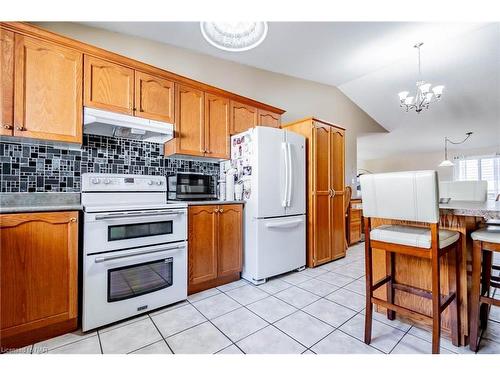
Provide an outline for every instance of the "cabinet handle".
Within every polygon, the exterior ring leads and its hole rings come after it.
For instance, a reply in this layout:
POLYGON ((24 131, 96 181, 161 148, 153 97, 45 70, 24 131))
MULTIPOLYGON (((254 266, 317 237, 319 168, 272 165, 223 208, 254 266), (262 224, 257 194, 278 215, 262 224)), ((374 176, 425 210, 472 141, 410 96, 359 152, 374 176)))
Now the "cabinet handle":
POLYGON ((75 217, 72 218, 71 217, 69 221, 73 223, 77 222, 77 218, 73 218, 75 217))
POLYGON ((13 126, 11 125, 7 125, 7 124, 3 126, 5 129, 9 129, 9 130, 13 128, 13 126))
POLYGON ((219 209, 219 212, 222 213, 224 211, 221 207, 221 209, 219 209))
POLYGON ((215 208, 217 209, 214 209, 214 212, 217 213, 219 212, 219 209, 215 208))
POLYGON ((22 126, 16 126, 16 130, 21 131, 25 131, 26 129, 22 126))

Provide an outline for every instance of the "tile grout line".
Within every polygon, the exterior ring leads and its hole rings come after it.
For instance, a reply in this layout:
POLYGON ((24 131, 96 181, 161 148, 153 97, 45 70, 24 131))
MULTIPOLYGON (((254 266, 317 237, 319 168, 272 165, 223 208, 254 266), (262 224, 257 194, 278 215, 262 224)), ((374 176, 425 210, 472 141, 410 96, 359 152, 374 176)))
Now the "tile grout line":
MULTIPOLYGON (((148 315, 150 320, 155 327, 165 343, 166 343, 167 347, 168 347, 172 354, 176 354, 175 353, 168 343, 166 339, 163 335, 162 333, 154 321, 152 317, 148 315)), ((150 345, 154 344, 153 342, 152 344, 148 344, 150 345)), ((162 340, 157 341, 158 342, 162 340)), ((172 311, 171 309, 170 311, 172 311)))

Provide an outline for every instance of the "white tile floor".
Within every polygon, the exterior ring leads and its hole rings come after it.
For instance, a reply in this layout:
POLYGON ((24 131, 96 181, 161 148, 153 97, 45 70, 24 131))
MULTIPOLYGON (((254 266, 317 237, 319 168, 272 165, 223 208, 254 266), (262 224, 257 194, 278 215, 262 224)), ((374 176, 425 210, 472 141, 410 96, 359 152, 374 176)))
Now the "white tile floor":
MULTIPOLYGON (((375 314, 373 325, 373 339, 371 345, 365 345, 362 340, 364 325, 364 252, 363 243, 350 248, 345 258, 316 268, 288 274, 271 280, 266 284, 255 286, 242 280, 190 296, 187 301, 85 334, 77 331, 20 349, 17 353, 75 353, 80 354, 109 353, 160 354, 183 353, 211 353, 230 354, 253 353, 287 353, 322 354, 327 353, 398 354, 431 353, 431 336, 428 332, 398 321, 388 321, 383 314, 375 314)), ((500 353, 500 308, 492 307, 488 328, 482 337, 479 353, 500 353)), ((456 348, 447 339, 442 339, 442 354, 471 353, 467 347, 456 348)))

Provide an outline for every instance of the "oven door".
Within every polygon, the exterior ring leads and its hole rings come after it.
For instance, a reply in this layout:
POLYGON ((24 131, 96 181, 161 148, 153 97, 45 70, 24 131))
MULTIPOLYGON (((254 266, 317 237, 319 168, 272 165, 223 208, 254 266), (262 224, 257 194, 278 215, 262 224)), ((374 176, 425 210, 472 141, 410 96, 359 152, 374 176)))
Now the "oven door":
POLYGON ((83 299, 82 329, 85 331, 121 320, 154 309, 183 300, 187 299, 187 242, 144 247, 136 249, 84 256, 83 299))
POLYGON ((173 209, 119 212, 99 213, 85 213, 84 248, 85 255, 91 254, 144 246, 170 242, 183 241, 187 239, 187 208, 181 208, 179 209, 173 209))

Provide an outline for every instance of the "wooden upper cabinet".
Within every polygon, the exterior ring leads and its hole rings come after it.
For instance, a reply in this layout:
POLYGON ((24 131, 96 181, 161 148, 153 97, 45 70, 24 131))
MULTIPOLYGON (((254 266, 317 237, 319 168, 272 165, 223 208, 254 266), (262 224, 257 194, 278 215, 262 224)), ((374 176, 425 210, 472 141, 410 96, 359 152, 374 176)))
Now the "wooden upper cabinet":
POLYGON ((140 71, 135 71, 135 116, 141 117, 149 119, 171 123, 174 123, 174 83, 163 78, 154 76, 140 71))
POLYGON ((188 277, 190 287, 215 279, 219 276, 217 272, 218 232, 218 217, 216 205, 205 205, 201 206, 190 206, 188 212, 188 240, 189 244, 188 253, 188 277))
POLYGON ((250 128, 257 126, 258 122, 258 112, 257 108, 237 102, 231 101, 231 135, 246 131, 250 128))
POLYGON ((205 93, 205 146, 206 156, 215 158, 228 159, 230 158, 230 104, 228 99, 205 93))
POLYGON ((21 35, 15 34, 15 50, 14 135, 19 136, 58 141, 75 142, 82 143, 82 81, 83 57, 80 52, 59 45, 21 35))
POLYGON ((134 114, 134 70, 108 61, 85 55, 84 90, 84 106, 132 115, 134 114))
POLYGON ((0 89, 0 135, 13 135, 13 124, 14 92, 14 33, 0 28, 0 80, 1 84, 0 89))
POLYGON ((242 240, 243 236, 242 231, 242 205, 238 204, 236 205, 223 205, 219 206, 219 235, 218 233, 219 238, 218 242, 219 246, 218 253, 218 276, 222 277, 240 272, 242 267, 242 240))
POLYGON ((175 134, 177 144, 176 153, 197 156, 204 156, 205 152, 205 130, 204 107, 204 94, 201 90, 188 86, 176 85, 176 111, 175 134))
POLYGON ((258 109, 258 119, 257 124, 261 126, 280 128, 281 124, 281 115, 268 111, 258 109))
POLYGON ((0 271, 2 291, 1 298, 2 313, 0 317, 0 344, 2 348, 23 346, 74 330, 77 326, 78 304, 77 292, 78 288, 78 212, 47 212, 45 213, 10 214, 0 215, 0 271))
POLYGON ((331 165, 332 163, 331 187, 336 193, 336 195, 345 194, 345 167, 344 169, 345 161, 345 130, 332 127, 330 131, 331 137, 331 165))

